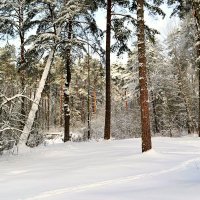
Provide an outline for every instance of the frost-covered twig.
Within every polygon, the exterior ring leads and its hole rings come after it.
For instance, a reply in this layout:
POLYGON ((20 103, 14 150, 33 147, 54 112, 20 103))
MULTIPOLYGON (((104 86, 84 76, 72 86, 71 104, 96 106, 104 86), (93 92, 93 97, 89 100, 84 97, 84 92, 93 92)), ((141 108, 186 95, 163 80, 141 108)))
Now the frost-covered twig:
MULTIPOLYGON (((6 131, 7 130, 11 130, 15 131, 22 132, 22 130, 12 127, 8 126, 9 127, 2 128, 0 129, 0 133, 6 131)), ((20 136, 17 136, 17 133, 16 136, 18 137, 20 136)))
POLYGON ((4 103, 1 103, 0 108, 1 108, 6 104, 11 101, 15 100, 17 98, 25 97, 26 98, 31 101, 32 101, 30 98, 25 95, 21 94, 17 94, 9 98, 4 95, 1 95, 0 97, 6 99, 2 102, 4 103))

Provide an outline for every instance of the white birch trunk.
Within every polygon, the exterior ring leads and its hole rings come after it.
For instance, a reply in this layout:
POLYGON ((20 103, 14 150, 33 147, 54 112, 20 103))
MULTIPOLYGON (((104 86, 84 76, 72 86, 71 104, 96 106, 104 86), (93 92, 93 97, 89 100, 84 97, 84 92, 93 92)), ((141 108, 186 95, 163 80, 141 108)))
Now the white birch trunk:
POLYGON ((48 57, 43 73, 37 90, 35 96, 33 103, 23 130, 22 135, 21 133, 19 144, 23 144, 27 142, 28 138, 32 128, 36 114, 36 113, 38 110, 38 108, 41 97, 45 84, 46 81, 48 76, 53 59, 55 51, 55 49, 52 49, 48 57))

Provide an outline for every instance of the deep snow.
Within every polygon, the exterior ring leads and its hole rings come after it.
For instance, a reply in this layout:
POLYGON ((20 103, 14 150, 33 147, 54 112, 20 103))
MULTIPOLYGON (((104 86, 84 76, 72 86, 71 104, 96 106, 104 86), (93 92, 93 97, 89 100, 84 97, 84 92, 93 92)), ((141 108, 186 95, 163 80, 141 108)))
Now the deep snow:
POLYGON ((21 153, 18 155, 5 155, 0 158, 0 199, 3 200, 44 200, 135 200, 200 200, 200 139, 196 137, 184 137, 182 138, 153 138, 153 145, 154 149, 144 154, 141 154, 141 143, 140 139, 134 139, 115 141, 108 141, 59 144, 54 144, 37 148, 25 153, 21 153))

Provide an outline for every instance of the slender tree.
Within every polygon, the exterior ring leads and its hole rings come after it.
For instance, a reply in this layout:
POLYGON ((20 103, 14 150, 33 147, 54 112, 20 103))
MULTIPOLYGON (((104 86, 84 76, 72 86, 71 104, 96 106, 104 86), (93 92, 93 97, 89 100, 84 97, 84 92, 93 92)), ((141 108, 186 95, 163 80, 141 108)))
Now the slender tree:
POLYGON ((90 86, 91 88, 90 83, 91 85, 90 81, 91 83, 90 78, 90 57, 89 46, 88 44, 88 48, 87 63, 87 79, 88 83, 87 94, 87 116, 88 132, 88 141, 91 137, 91 124, 90 120, 91 120, 90 104, 91 100, 90 95, 90 86))
POLYGON ((105 122, 104 135, 104 139, 109 140, 111 136, 111 83, 110 66, 110 55, 111 37, 111 16, 112 4, 112 0, 107 0, 107 19, 106 36, 106 97, 105 114, 105 122))
POLYGON ((65 80, 64 97, 64 142, 66 142, 70 140, 70 111, 69 107, 70 99, 69 90, 71 79, 71 43, 73 27, 72 20, 69 20, 67 26, 67 32, 69 44, 66 49, 66 57, 65 74, 65 80))

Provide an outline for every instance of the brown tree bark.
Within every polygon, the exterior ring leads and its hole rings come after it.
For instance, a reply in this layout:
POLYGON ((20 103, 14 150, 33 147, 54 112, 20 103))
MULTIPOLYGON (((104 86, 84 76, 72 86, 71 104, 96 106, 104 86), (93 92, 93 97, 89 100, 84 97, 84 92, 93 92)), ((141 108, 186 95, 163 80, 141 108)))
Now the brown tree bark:
POLYGON ((139 77, 140 93, 140 97, 141 117, 142 137, 142 152, 146 152, 152 148, 151 139, 150 123, 149 114, 148 94, 147 83, 146 61, 145 42, 145 37, 144 18, 144 0, 137 0, 137 25, 138 31, 137 29, 138 41, 138 51, 139 71, 139 77))
MULTIPOLYGON (((65 74, 65 80, 64 97, 64 142, 66 142, 70 140, 70 106, 69 108, 70 98, 69 90, 71 79, 71 45, 69 45, 66 50, 66 57, 65 74)), ((69 20, 67 29, 68 37, 68 38, 69 43, 72 38, 72 20, 69 20)))
POLYGON ((110 55, 111 37, 111 16, 112 4, 112 0, 107 0, 107 20, 106 37, 106 97, 105 114, 105 120, 104 135, 104 139, 106 140, 110 139, 111 135, 111 87, 110 62, 110 55))

